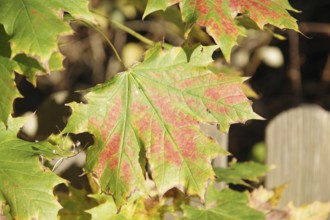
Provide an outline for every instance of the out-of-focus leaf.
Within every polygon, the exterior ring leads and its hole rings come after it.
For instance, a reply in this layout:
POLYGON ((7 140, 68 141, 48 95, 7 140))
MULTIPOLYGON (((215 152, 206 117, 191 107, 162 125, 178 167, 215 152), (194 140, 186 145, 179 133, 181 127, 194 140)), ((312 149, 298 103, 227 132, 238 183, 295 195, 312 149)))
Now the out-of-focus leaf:
POLYGON ((288 207, 290 209, 291 215, 290 220, 324 220, 328 219, 330 211, 330 202, 325 203, 321 203, 321 202, 316 201, 308 205, 300 207, 296 207, 292 205, 294 204, 289 204, 288 207))
POLYGON ((215 177, 210 163, 212 158, 216 157, 220 152, 227 154, 216 143, 199 132, 199 122, 218 123, 221 131, 226 132, 232 123, 244 122, 249 119, 261 118, 252 111, 250 102, 244 94, 241 86, 244 79, 240 77, 227 77, 220 74, 215 74, 208 70, 207 66, 212 60, 211 56, 216 47, 206 47, 198 46, 188 57, 182 48, 163 49, 159 43, 146 53, 144 61, 125 72, 120 73, 110 81, 91 89, 86 96, 88 104, 71 103, 73 113, 64 132, 78 133, 88 131, 95 136, 95 144, 87 151, 87 170, 94 172, 100 180, 102 190, 113 195, 117 204, 122 204, 134 189, 145 189, 144 168, 144 158, 147 157, 152 175, 160 195, 175 187, 185 190, 188 195, 197 194, 203 199, 207 181, 215 177))
POLYGON ((137 194, 133 195, 129 200, 126 205, 122 206, 118 212, 115 202, 112 197, 107 195, 102 195, 99 194, 90 196, 100 203, 99 205, 93 208, 86 211, 92 215, 92 220, 96 220, 100 219, 105 220, 132 220, 130 219, 139 220, 146 220, 144 219, 153 220, 160 220, 164 219, 164 214, 167 210, 171 210, 165 204, 163 199, 142 197, 137 194))
POLYGON ((303 206, 299 207, 295 206, 291 203, 286 206, 282 208, 276 207, 277 206, 280 195, 286 186, 284 185, 272 190, 268 190, 261 187, 252 191, 249 195, 249 205, 253 208, 263 212, 266 214, 266 219, 269 220, 325 220, 328 218, 330 210, 330 203, 324 203, 316 201, 310 204, 303 206))
POLYGON ((59 52, 54 52, 51 56, 49 61, 48 64, 48 70, 51 71, 59 71, 64 69, 62 61, 63 61, 63 55, 59 52))
POLYGON ((199 219, 208 220, 220 219, 223 220, 233 220, 231 219, 240 220, 261 220, 265 219, 264 214, 253 209, 248 206, 248 198, 246 194, 241 192, 234 191, 230 189, 225 189, 220 191, 212 186, 210 186, 207 192, 206 197, 206 202, 204 207, 196 207, 185 205, 182 206, 184 215, 184 219, 189 220, 201 220, 199 219))
POLYGON ((51 145, 46 142, 38 142, 40 143, 28 142, 17 138, 17 133, 19 129, 23 124, 24 118, 13 119, 10 117, 8 121, 8 129, 0 123, 0 202, 8 204, 11 216, 15 219, 29 220, 32 219, 55 219, 60 206, 54 196, 52 191, 54 186, 64 181, 53 173, 41 166, 38 156, 42 155, 47 158, 55 158, 54 151, 56 147, 51 145))
POLYGON ((221 181, 232 184, 239 184, 249 186, 249 184, 244 180, 248 180, 254 182, 258 182, 258 177, 264 176, 269 169, 270 168, 266 166, 255 162, 244 162, 242 163, 233 163, 227 168, 222 168, 220 167, 214 168, 217 177, 217 181, 221 181))
POLYGON ((79 190, 72 187, 69 187, 69 195, 61 195, 63 194, 58 195, 60 204, 64 207, 59 211, 58 216, 59 214, 59 219, 64 220, 87 220, 91 219, 91 218, 90 214, 86 213, 85 210, 89 209, 97 205, 93 200, 87 197, 87 193, 83 190, 79 190))

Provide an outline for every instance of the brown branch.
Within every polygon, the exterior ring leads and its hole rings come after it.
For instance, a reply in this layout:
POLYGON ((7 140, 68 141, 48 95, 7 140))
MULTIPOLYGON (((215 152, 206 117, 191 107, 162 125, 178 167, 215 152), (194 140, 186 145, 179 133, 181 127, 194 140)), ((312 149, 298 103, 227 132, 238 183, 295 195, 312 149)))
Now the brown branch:
POLYGON ((290 30, 289 33, 289 45, 290 61, 290 65, 288 73, 289 78, 291 79, 293 90, 294 91, 296 95, 300 95, 302 87, 301 82, 300 62, 299 45, 299 35, 297 32, 290 30))
POLYGON ((328 23, 318 23, 306 22, 302 22, 301 24, 300 22, 299 28, 301 31, 301 32, 306 34, 311 33, 317 33, 324 34, 328 36, 330 36, 330 24, 328 23))

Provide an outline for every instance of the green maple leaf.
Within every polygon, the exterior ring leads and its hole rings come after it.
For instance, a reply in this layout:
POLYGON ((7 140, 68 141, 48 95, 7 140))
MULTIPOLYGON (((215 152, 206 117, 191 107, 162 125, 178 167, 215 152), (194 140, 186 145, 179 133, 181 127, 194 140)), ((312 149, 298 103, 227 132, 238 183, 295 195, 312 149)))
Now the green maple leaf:
POLYGON ((148 0, 148 2, 144 15, 145 16, 157 10, 164 10, 169 6, 180 2, 180 6, 182 13, 183 21, 186 22, 188 29, 195 23, 201 26, 206 27, 206 31, 210 34, 221 49, 227 61, 230 61, 230 54, 233 46, 237 44, 237 37, 243 34, 240 28, 235 21, 237 14, 246 15, 256 23, 259 28, 263 28, 265 24, 270 24, 280 28, 292 29, 298 31, 298 27, 295 19, 289 14, 287 10, 294 10, 290 5, 287 0, 181 0, 148 0))
POLYGON ((0 23, 4 25, 6 33, 11 36, 11 43, 13 55, 15 55, 23 52, 39 59, 44 64, 46 64, 50 58, 53 52, 57 50, 57 37, 60 35, 67 34, 71 32, 69 25, 62 21, 62 20, 58 15, 60 11, 64 10, 77 17, 82 17, 88 19, 92 17, 88 10, 87 5, 88 1, 84 0, 69 0, 65 1, 59 0, 50 0, 46 2, 42 1, 28 0, 13 0, 9 1, 5 0, 0 0, 0 23))
MULTIPOLYGON (((0 56, 0 91, 2 91, 2 95, 0 97, 0 122, 7 124, 8 116, 12 113, 13 103, 14 99, 20 96, 15 84, 14 79, 14 71, 22 75, 26 76, 27 80, 31 82, 35 87, 36 83, 36 76, 39 75, 45 74, 46 70, 40 65, 38 61, 24 54, 19 54, 12 58, 11 59, 12 52, 10 46, 10 36, 7 35, 2 25, 0 25, 0 43, 1 47, 0 56)), ((62 55, 58 52, 53 53, 49 62, 48 70, 58 70, 62 69, 62 55)))
POLYGON ((265 218, 264 214, 253 209, 248 206, 248 198, 246 194, 241 192, 234 191, 230 189, 225 189, 221 191, 217 190, 212 184, 207 191, 206 196, 206 201, 204 207, 197 207, 185 205, 182 206, 183 211, 185 220, 212 220, 216 219, 227 220, 264 220, 265 218))
POLYGON ((8 129, 0 123, 0 204, 9 207, 11 216, 15 219, 25 220, 36 219, 55 219, 60 206, 56 200, 52 191, 54 186, 64 182, 63 180, 48 170, 41 166, 38 156, 42 155, 47 158, 54 158, 56 155, 52 152, 56 148, 46 142, 32 143, 17 138, 17 133, 25 119, 20 118, 16 119, 9 118, 8 129))
POLYGON ((15 98, 19 97, 19 93, 16 87, 14 80, 14 76, 13 71, 16 65, 14 61, 10 60, 11 52, 9 41, 9 36, 5 34, 3 27, 0 24, 0 43, 1 47, 0 54, 0 89, 1 93, 0 98, 0 126, 2 126, 2 121, 6 126, 8 118, 12 111, 13 106, 12 105, 15 98))
POLYGON ((269 169, 270 168, 266 166, 258 163, 252 162, 235 163, 231 164, 229 168, 219 168, 221 167, 214 168, 217 177, 217 181, 223 181, 227 183, 235 184, 239 184, 249 186, 249 184, 243 180, 248 180, 254 182, 258 182, 258 177, 263 176, 264 176, 269 169))
POLYGON ((12 105, 15 98, 19 97, 19 94, 16 88, 14 81, 14 75, 12 74, 13 64, 14 63, 9 62, 9 60, 0 56, 0 88, 1 92, 0 99, 0 127, 2 123, 3 122, 6 126, 8 118, 12 111, 13 106, 12 105))
POLYGON ((183 49, 178 47, 163 49, 158 43, 146 53, 144 61, 128 70, 118 74, 111 80, 103 84, 90 89, 86 97, 88 104, 71 103, 73 113, 64 132, 78 133, 88 131, 94 135, 95 143, 87 152, 87 162, 86 169, 95 173, 96 177, 100 179, 100 183, 102 190, 113 195, 117 204, 122 204, 134 189, 144 189, 145 181, 144 175, 145 159, 149 165, 160 196, 174 187, 185 190, 188 195, 197 194, 203 199, 208 179, 214 179, 214 173, 210 164, 212 158, 216 157, 220 153, 227 154, 213 141, 201 134, 199 130, 199 122, 218 123, 220 130, 227 132, 230 124, 260 117, 253 113, 249 100, 245 96, 241 86, 244 79, 240 77, 228 77, 221 74, 213 74, 207 67, 212 60, 211 56, 216 47, 205 47, 199 46, 191 52, 189 59, 183 49))

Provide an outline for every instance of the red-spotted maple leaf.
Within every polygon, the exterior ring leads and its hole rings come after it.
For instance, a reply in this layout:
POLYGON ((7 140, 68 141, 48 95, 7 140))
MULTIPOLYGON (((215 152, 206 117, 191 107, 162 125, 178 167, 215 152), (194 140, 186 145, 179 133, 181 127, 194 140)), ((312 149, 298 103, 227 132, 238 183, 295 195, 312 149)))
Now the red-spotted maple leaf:
POLYGON ((241 86, 244 79, 240 77, 227 77, 220 74, 214 74, 206 68, 212 60, 211 56, 216 47, 206 47, 198 46, 191 54, 189 59, 183 49, 176 47, 168 49, 162 49, 161 45, 157 44, 146 53, 144 61, 128 70, 118 74, 111 80, 103 84, 90 89, 86 97, 88 104, 71 103, 73 113, 64 132, 71 132, 76 133, 88 131, 94 135, 95 143, 87 152, 87 171, 92 172, 99 178, 102 190, 113 195, 117 205, 123 204, 125 199, 134 190, 143 190, 145 186, 145 163, 147 159, 154 180, 160 195, 174 187, 185 190, 187 194, 196 194, 203 198, 208 180, 215 177, 210 163, 212 158, 224 151, 211 140, 199 132, 199 122, 218 123, 221 131, 227 131, 231 123, 244 122, 249 119, 258 118, 253 112, 249 101, 243 93, 241 86))
POLYGON ((289 14, 287 10, 291 10, 295 11, 290 5, 287 0, 148 0, 148 4, 145 11, 144 16, 158 10, 164 10, 169 6, 180 2, 180 7, 182 12, 182 16, 188 27, 195 23, 201 26, 206 27, 206 31, 210 34, 221 49, 226 59, 229 60, 232 47, 237 44, 236 39, 242 34, 239 27, 235 21, 237 14, 246 15, 256 23, 261 28, 263 28, 265 24, 271 24, 277 27, 292 29, 298 31, 298 27, 295 19, 289 14))

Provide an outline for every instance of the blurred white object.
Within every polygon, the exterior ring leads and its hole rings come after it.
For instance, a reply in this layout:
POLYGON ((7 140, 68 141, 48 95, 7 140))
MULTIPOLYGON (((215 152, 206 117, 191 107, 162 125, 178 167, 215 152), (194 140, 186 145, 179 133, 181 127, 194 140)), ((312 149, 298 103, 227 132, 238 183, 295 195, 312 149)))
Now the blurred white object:
POLYGON ((267 65, 271 67, 276 68, 280 67, 284 64, 284 60, 283 55, 281 51, 278 47, 269 46, 265 46, 258 49, 257 53, 258 53, 260 59, 267 65))
POLYGON ((38 119, 36 114, 32 112, 28 112, 23 115, 28 117, 28 120, 27 120, 22 128, 22 131, 30 137, 36 136, 35 135, 38 129, 38 119))
POLYGON ((243 49, 241 50, 239 50, 235 53, 233 53, 232 58, 232 64, 235 66, 237 66, 241 68, 245 67, 248 63, 250 58, 250 55, 248 51, 243 49))

